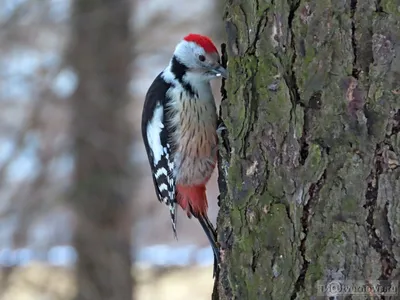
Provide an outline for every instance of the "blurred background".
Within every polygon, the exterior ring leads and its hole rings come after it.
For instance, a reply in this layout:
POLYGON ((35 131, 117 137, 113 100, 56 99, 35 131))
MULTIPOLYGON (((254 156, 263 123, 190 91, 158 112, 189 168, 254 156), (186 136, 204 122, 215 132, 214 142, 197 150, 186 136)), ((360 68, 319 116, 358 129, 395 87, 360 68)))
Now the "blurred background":
MULTIPOLYGON (((72 183, 75 164, 71 146, 71 107, 70 98, 78 86, 79 78, 65 58, 67 50, 71 43, 71 24, 76 21, 83 22, 83 26, 91 26, 99 16, 96 10, 81 14, 72 13, 73 0, 0 0, 0 268, 0 299, 14 300, 25 299, 71 299, 75 291, 73 271, 76 260, 76 252, 71 243, 76 222, 76 215, 68 204, 69 191, 72 183)), ((189 32, 207 34, 214 40, 218 48, 222 40, 222 4, 217 0, 190 1, 186 0, 122 0, 130 2, 132 9, 130 20, 133 50, 130 68, 128 118, 132 138, 130 155, 134 170, 133 195, 131 200, 135 217, 132 226, 133 255, 136 261, 133 270, 137 279, 136 298, 146 300, 159 299, 210 299, 213 284, 212 275, 213 256, 207 240, 196 220, 189 220, 181 211, 178 218, 178 242, 174 239, 171 228, 168 209, 156 200, 149 168, 140 133, 140 118, 145 94, 154 77, 167 65, 176 44, 189 32), (194 281, 193 285, 188 283, 189 278, 194 281), (199 291, 194 293, 193 286, 199 291)), ((217 214, 216 202, 218 190, 215 174, 208 187, 210 219, 214 222, 217 214)), ((218 102, 220 82, 214 82, 213 86, 218 102)))

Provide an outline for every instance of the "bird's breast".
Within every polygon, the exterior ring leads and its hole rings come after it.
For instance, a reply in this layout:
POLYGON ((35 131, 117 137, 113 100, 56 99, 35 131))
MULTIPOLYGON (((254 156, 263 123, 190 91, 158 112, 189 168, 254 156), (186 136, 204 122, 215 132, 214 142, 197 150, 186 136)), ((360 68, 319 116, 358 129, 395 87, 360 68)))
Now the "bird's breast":
POLYGON ((181 109, 179 113, 179 126, 177 126, 176 144, 177 148, 177 152, 174 160, 177 167, 177 183, 194 185, 204 183, 211 175, 215 167, 217 156, 217 135, 216 131, 217 123, 217 114, 214 100, 213 98, 208 101, 196 99, 187 99, 181 103, 181 109))

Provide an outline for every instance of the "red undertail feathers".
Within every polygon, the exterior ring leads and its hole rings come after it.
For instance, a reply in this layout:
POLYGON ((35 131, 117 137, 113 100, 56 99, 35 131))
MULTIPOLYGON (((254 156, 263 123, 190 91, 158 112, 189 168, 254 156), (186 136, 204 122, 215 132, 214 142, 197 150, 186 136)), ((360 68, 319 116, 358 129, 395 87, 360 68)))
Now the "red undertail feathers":
POLYGON ((191 217, 192 214, 197 217, 199 216, 203 216, 207 215, 208 203, 206 193, 206 187, 203 183, 202 185, 191 186, 177 185, 177 200, 179 204, 187 213, 188 217, 191 217))

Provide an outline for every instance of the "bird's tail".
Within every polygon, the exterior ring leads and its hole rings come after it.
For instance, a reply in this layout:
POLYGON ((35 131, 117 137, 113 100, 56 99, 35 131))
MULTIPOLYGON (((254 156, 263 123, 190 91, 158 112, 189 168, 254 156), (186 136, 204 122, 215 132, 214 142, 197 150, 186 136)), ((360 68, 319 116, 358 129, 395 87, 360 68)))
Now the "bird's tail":
POLYGON ((216 229, 215 231, 214 227, 208 218, 207 215, 201 215, 197 217, 209 241, 213 251, 214 255, 214 259, 213 276, 214 277, 216 276, 220 266, 220 255, 219 248, 217 240, 216 229))
POLYGON ((171 202, 169 205, 170 213, 171 218, 172 228, 174 235, 175 239, 178 240, 176 228, 177 218, 177 206, 175 202, 171 202))
POLYGON ((199 221, 208 239, 213 251, 214 255, 214 270, 213 275, 216 276, 218 269, 219 271, 220 260, 219 245, 218 247, 216 231, 207 216, 208 202, 207 203, 206 189, 205 185, 187 186, 177 185, 177 200, 182 209, 186 210, 188 217, 195 216, 199 221))

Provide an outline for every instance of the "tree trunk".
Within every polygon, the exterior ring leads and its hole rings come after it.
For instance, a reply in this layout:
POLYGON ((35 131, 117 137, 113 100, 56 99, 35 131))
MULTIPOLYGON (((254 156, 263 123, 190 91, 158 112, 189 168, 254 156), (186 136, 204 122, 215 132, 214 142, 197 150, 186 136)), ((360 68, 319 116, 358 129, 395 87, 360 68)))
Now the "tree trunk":
POLYGON ((305 1, 228 0, 225 13, 227 33, 228 68, 231 76, 226 83, 227 99, 222 101, 221 116, 227 128, 220 146, 220 211, 218 219, 219 240, 223 251, 223 264, 213 299, 313 299, 317 296, 325 296, 321 286, 333 280, 399 280, 400 238, 400 171, 398 158, 400 154, 400 23, 398 4, 391 0, 305 1))
POLYGON ((131 138, 126 117, 126 107, 129 101, 128 90, 131 55, 129 23, 130 6, 127 0, 75 0, 72 15, 72 42, 69 58, 79 78, 79 83, 72 100, 74 149, 75 158, 74 191, 72 202, 77 212, 78 218, 74 244, 78 254, 77 271, 77 300, 132 300, 131 251, 131 188, 133 180, 130 176, 129 159, 129 147, 131 138))

